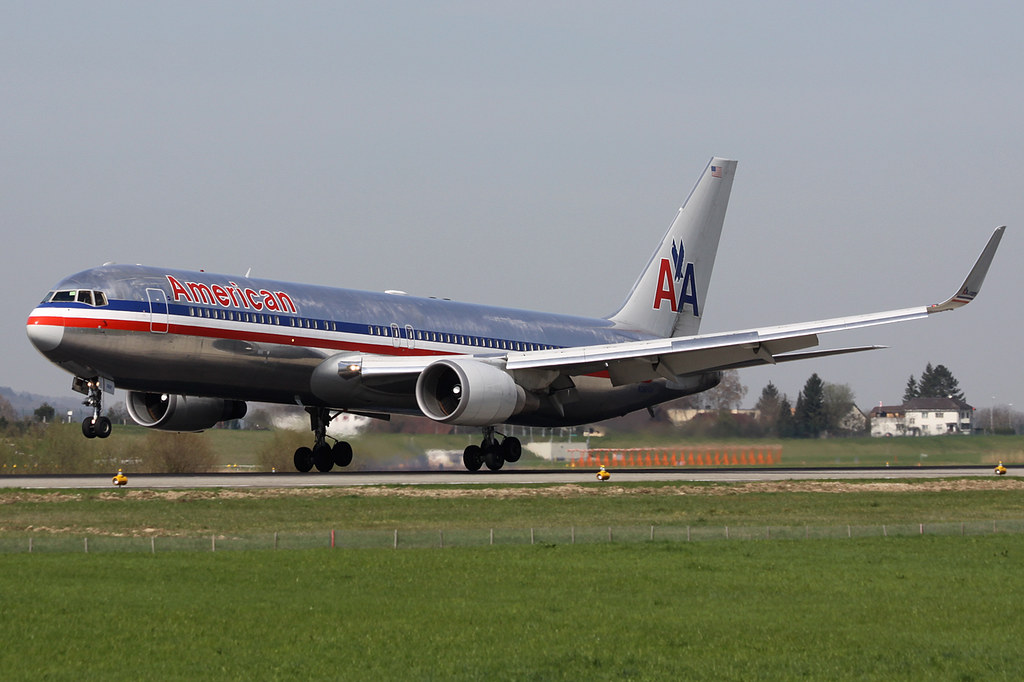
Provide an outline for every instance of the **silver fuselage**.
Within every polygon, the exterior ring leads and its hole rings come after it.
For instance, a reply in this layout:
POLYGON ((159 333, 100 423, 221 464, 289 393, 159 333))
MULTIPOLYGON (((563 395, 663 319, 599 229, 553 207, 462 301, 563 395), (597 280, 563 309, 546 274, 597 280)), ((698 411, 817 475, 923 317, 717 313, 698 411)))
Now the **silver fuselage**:
MULTIPOLYGON (((378 293, 141 266, 109 265, 74 274, 55 285, 58 292, 98 292, 91 302, 46 299, 31 314, 26 325, 30 339, 49 360, 78 377, 103 377, 125 390, 416 414, 415 376, 399 375, 389 381, 361 382, 346 387, 344 393, 317 391, 310 385, 314 372, 327 358, 342 355, 497 357, 509 352, 596 345, 639 340, 650 336, 616 327, 610 320, 548 314, 388 293, 378 293)), ((696 377, 692 389, 670 388, 660 380, 615 387, 601 372, 573 378, 573 400, 556 405, 545 402, 509 421, 535 425, 571 425, 613 417, 713 386, 717 377, 696 377)))

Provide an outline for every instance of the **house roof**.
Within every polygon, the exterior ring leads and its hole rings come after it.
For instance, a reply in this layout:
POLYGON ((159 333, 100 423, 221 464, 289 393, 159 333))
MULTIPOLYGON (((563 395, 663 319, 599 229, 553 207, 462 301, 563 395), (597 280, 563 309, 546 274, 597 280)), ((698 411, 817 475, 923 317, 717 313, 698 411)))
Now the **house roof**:
POLYGON ((973 407, 963 401, 950 398, 936 398, 926 397, 924 398, 917 398, 904 402, 903 407, 906 410, 937 410, 941 409, 946 410, 973 410, 973 407))
POLYGON ((871 417, 877 417, 883 414, 889 416, 904 416, 907 411, 961 411, 968 410, 973 411, 973 407, 965 402, 949 398, 929 398, 916 398, 905 402, 901 405, 875 406, 871 412, 871 417))

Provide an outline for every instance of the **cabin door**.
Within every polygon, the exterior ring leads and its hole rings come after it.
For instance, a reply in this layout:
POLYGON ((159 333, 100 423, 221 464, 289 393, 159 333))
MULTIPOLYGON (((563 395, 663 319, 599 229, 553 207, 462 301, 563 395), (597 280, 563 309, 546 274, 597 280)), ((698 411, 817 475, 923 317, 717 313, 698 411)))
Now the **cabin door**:
POLYGON ((164 290, 153 288, 146 288, 150 312, 150 331, 154 333, 167 333, 169 326, 169 320, 167 299, 164 290))

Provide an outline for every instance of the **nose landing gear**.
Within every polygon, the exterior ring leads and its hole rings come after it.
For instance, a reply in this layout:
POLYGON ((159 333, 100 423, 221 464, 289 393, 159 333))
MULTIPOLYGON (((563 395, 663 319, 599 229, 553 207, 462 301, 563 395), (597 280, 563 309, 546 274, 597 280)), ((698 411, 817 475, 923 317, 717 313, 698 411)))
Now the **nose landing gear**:
POLYGON ((82 433, 87 438, 106 438, 112 433, 112 424, 109 418, 100 414, 102 410, 102 390, 99 378, 83 379, 76 377, 72 384, 73 389, 88 396, 82 403, 92 408, 94 414, 82 421, 82 433))

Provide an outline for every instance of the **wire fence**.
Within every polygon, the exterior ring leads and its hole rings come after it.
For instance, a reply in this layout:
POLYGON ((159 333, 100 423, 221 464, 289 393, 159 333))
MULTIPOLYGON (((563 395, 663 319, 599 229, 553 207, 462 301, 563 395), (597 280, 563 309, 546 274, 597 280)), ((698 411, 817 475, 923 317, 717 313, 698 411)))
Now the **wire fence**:
POLYGON ((282 532, 234 535, 124 537, 104 535, 73 536, 59 535, 0 537, 0 553, 128 553, 199 552, 261 550, 291 550, 321 548, 362 549, 413 549, 492 546, 497 545, 562 545, 612 543, 800 540, 883 537, 936 536, 968 536, 1024 533, 1024 519, 1013 520, 830 526, 611 526, 420 530, 327 530, 319 532, 287 533, 282 532))

